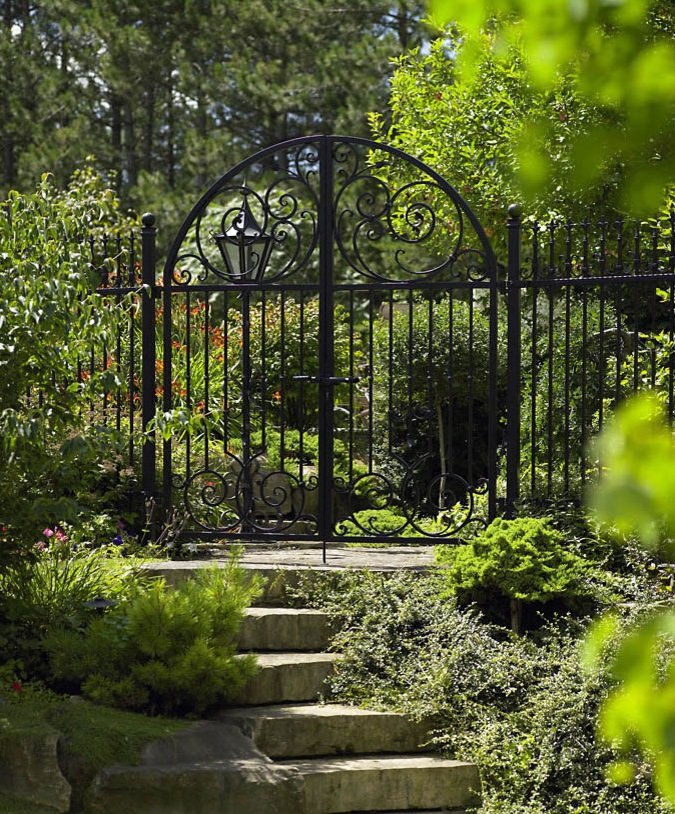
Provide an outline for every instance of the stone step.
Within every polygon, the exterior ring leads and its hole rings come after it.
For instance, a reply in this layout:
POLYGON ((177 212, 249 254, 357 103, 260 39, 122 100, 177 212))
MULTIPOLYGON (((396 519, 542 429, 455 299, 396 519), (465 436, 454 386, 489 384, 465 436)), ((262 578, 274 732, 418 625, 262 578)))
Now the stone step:
POLYGON ((246 610, 238 638, 238 648, 243 651, 253 650, 258 651, 312 651, 319 652, 326 649, 330 636, 329 616, 320 610, 273 607, 253 607, 246 610))
POLYGON ((389 753, 420 752, 428 734, 428 726, 423 722, 416 722, 401 714, 371 710, 336 704, 304 704, 225 709, 216 715, 217 720, 236 724, 255 744, 260 751, 272 758, 281 758, 366 753, 389 753))
POLYGON ((370 812, 404 810, 462 809, 479 803, 480 780, 477 765, 429 754, 425 755, 397 755, 319 758, 308 760, 281 761, 277 764, 297 771, 303 779, 306 812, 313 814, 342 814, 346 812, 370 812))
POLYGON ((280 653, 257 653, 258 671, 235 700, 237 705, 251 705, 278 704, 288 702, 317 701, 324 691, 326 679, 335 672, 335 664, 339 658, 339 654, 331 653, 284 652, 280 653))
POLYGON ((262 814, 269 811, 278 814, 305 814, 302 778, 294 769, 281 766, 262 754, 236 726, 222 722, 202 721, 166 740, 150 744, 143 749, 140 765, 131 766, 116 764, 99 772, 87 794, 87 812, 94 814, 212 814, 219 812, 235 812, 239 814, 262 814))

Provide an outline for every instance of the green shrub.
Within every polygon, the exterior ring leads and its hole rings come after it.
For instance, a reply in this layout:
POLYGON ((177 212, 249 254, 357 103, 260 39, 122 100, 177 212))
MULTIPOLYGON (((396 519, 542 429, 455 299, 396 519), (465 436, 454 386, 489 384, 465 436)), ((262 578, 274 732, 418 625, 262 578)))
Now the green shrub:
POLYGON ((31 546, 30 556, 15 561, 0 572, 0 663, 9 659, 15 660, 22 664, 24 672, 32 678, 46 678, 42 644, 44 636, 53 629, 62 627, 77 628, 86 624, 94 612, 84 604, 101 596, 112 601, 120 601, 129 595, 137 578, 140 561, 122 557, 117 546, 111 545, 92 548, 76 541, 79 537, 64 526, 67 532, 58 527, 44 529, 41 540, 31 546))
POLYGON ((513 520, 495 519, 485 531, 463 546, 438 549, 438 561, 447 565, 446 577, 450 589, 462 603, 476 602, 483 606, 493 605, 499 596, 510 599, 511 628, 520 633, 522 618, 522 602, 546 603, 553 599, 574 598, 594 592, 590 579, 600 571, 592 563, 566 548, 564 535, 553 528, 546 518, 522 517, 513 520))
POLYGON ((45 640, 53 678, 64 687, 81 689, 84 696, 95 702, 125 709, 147 711, 153 714, 201 714, 211 706, 232 700, 255 669, 254 656, 236 657, 236 634, 245 610, 259 590, 259 581, 250 579, 233 557, 223 570, 215 566, 200 572, 174 589, 168 589, 162 580, 155 581, 148 587, 139 589, 130 597, 90 624, 85 631, 62 628, 45 640))
POLYGON ((443 574, 403 573, 388 575, 363 572, 343 575, 326 575, 322 583, 309 580, 299 586, 297 601, 328 609, 339 631, 331 647, 342 654, 340 669, 331 681, 334 700, 401 711, 429 721, 432 728, 431 745, 456 759, 477 761, 481 773, 483 798, 480 814, 668 814, 673 811, 652 791, 650 766, 638 759, 636 783, 630 787, 617 786, 607 779, 606 772, 616 753, 595 737, 595 723, 598 707, 611 685, 611 677, 602 670, 590 678, 582 671, 579 646, 584 625, 566 616, 528 636, 514 636, 502 628, 487 624, 472 610, 458 609, 455 598, 440 598, 446 583, 443 574))
POLYGON ((77 381, 78 365, 88 365, 90 359, 103 359, 107 349, 115 347, 119 327, 126 324, 134 308, 132 297, 114 300, 92 292, 91 249, 85 237, 130 230, 131 222, 121 214, 117 198, 99 174, 88 168, 76 173, 66 190, 58 190, 46 175, 34 193, 23 195, 13 190, 0 206, 0 524, 11 524, 19 531, 34 535, 49 518, 66 516, 65 506, 49 514, 32 512, 39 500, 45 506, 66 498, 72 520, 83 507, 77 496, 89 494, 107 456, 119 452, 115 432, 99 433, 90 425, 106 423, 101 415, 93 421, 90 406, 121 387, 114 366, 93 370, 86 380, 77 381))

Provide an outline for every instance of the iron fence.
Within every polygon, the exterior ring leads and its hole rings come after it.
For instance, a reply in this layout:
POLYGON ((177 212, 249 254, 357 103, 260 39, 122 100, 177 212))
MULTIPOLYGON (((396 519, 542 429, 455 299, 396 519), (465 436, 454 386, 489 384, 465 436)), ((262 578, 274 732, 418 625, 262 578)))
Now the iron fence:
POLYGON ((602 427, 618 402, 640 389, 649 388, 656 390, 672 421, 674 405, 673 377, 675 325, 675 268, 674 215, 648 223, 618 220, 595 223, 556 219, 544 224, 511 218, 509 225, 514 237, 506 285, 506 316, 511 337, 508 365, 509 413, 505 416, 510 431, 505 452, 510 504, 517 500, 581 499, 588 480, 598 468, 590 442, 602 427))
MULTIPOLYGON (((639 389, 655 389, 672 421, 675 408, 675 214, 650 223, 555 220, 545 223, 530 221, 512 207, 508 221, 508 253, 492 292, 484 275, 469 274, 454 280, 441 297, 433 287, 418 291, 415 284, 379 289, 370 282, 354 290, 344 283, 336 287, 332 331, 345 359, 331 372, 337 396, 331 417, 332 449, 344 457, 344 470, 337 473, 331 500, 340 502, 340 489, 360 478, 366 492, 375 479, 376 444, 383 443, 396 463, 426 443, 424 483, 436 490, 426 505, 417 497, 416 510, 438 517, 452 512, 448 471, 460 471, 466 488, 455 491, 458 502, 476 498, 475 482, 488 491, 484 521, 497 511, 514 514, 522 502, 578 500, 598 468, 591 442, 620 401, 639 389), (415 388, 422 388, 419 404, 441 404, 434 412, 419 410, 415 388), (431 368, 441 360, 447 368, 438 381, 431 368), (447 403, 436 397, 438 387, 450 387, 447 403), (365 295, 361 311, 354 306, 355 293, 365 295), (437 349, 440 334, 450 350, 437 349), (392 456, 392 438, 402 445, 392 456), (380 388, 378 363, 386 382, 380 388)), ((313 287, 231 286, 222 291, 210 282, 169 291, 156 272, 154 217, 144 215, 140 246, 138 238, 90 241, 96 291, 105 292, 112 307, 130 295, 139 303, 102 358, 83 360, 76 371, 80 381, 100 366, 113 368, 121 386, 90 405, 92 420, 112 427, 127 439, 123 465, 135 471, 139 497, 150 511, 156 501, 168 518, 173 500, 171 474, 179 471, 185 484, 199 471, 201 496, 208 502, 222 486, 201 476, 217 470, 216 462, 253 454, 246 443, 280 458, 279 470, 293 457, 293 477, 303 490, 301 502, 314 497, 317 472, 306 427, 299 418, 319 409, 316 392, 319 317, 313 287), (161 432, 167 404, 185 411, 182 441, 161 432), (243 380, 253 397, 254 416, 240 405, 243 380), (189 432, 189 415, 202 412, 199 433, 189 432), (241 426, 255 419, 258 435, 241 426), (166 360, 173 359, 173 372, 166 376, 166 360), (218 426, 211 433, 203 416, 218 426)), ((269 477, 277 521, 274 533, 284 535, 300 515, 296 497, 269 477)), ((369 520, 344 536, 398 539, 397 531, 383 530, 372 512, 369 520)), ((223 529, 187 526, 186 533, 222 535, 223 529)), ((246 536, 245 523, 234 521, 226 533, 246 536)), ((255 536, 264 536, 264 524, 256 523, 255 536)), ((429 531, 428 541, 449 536, 429 531)))

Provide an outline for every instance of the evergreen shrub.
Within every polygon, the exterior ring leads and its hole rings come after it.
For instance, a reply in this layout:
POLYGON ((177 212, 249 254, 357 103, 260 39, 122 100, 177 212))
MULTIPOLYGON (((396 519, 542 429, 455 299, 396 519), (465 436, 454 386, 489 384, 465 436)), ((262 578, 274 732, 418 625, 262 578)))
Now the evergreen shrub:
POLYGON ((245 609, 259 592, 260 583, 246 574, 233 557, 223 570, 216 566, 203 570, 174 589, 168 589, 163 580, 155 580, 147 587, 141 587, 130 597, 93 622, 84 630, 62 628, 53 632, 46 640, 52 674, 58 688, 81 691, 85 698, 108 706, 165 715, 201 715, 210 707, 231 701, 256 669, 254 656, 236 656, 236 636, 245 609))
POLYGON ((519 633, 521 627, 522 603, 546 603, 555 599, 571 602, 598 593, 610 578, 595 565, 567 547, 564 534, 552 527, 548 519, 524 516, 511 520, 497 518, 480 534, 463 546, 448 546, 437 549, 437 560, 447 566, 446 577, 450 592, 456 595, 460 604, 476 603, 483 608, 498 607, 500 597, 510 602, 512 629, 519 633))

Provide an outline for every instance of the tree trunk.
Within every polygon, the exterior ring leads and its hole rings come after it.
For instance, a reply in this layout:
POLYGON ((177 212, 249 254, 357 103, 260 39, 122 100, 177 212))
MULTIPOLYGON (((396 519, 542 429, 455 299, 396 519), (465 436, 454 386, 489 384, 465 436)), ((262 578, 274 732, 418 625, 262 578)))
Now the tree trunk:
POLYGON ((519 599, 512 599, 510 601, 511 629, 513 632, 520 635, 522 631, 523 600, 519 599))

